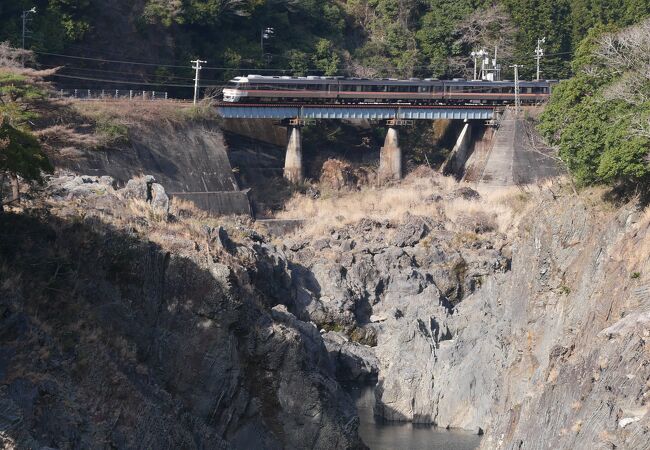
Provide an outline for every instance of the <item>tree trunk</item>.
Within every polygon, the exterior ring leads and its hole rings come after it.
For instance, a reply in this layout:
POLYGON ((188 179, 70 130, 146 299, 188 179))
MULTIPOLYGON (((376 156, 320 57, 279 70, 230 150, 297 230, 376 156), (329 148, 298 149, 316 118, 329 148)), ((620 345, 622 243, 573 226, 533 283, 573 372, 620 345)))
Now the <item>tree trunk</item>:
POLYGON ((12 174, 13 175, 10 175, 11 179, 12 193, 12 201, 19 203, 19 198, 20 194, 19 187, 18 178, 16 175, 12 174))

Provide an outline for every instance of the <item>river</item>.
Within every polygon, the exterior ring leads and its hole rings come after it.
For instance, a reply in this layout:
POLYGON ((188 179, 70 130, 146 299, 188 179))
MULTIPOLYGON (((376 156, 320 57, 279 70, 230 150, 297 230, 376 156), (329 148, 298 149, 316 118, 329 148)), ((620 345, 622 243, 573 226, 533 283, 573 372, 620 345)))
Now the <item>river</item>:
POLYGON ((474 433, 458 430, 448 430, 430 426, 399 422, 387 422, 373 415, 373 408, 375 400, 373 387, 362 387, 355 386, 346 388, 356 403, 360 420, 359 432, 361 437, 367 446, 372 450, 473 450, 477 448, 481 438, 474 433))

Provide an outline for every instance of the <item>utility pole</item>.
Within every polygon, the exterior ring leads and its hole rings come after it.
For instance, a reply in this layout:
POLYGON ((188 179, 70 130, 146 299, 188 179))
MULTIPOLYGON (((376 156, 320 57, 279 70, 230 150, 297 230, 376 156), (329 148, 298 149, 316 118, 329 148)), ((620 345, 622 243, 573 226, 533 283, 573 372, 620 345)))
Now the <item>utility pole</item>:
POLYGON ((474 59, 474 80, 480 79, 484 79, 485 73, 486 56, 489 54, 483 49, 471 52, 471 55, 474 59), (480 76, 481 77, 477 78, 477 59, 481 57, 481 69, 480 76))
MULTIPOLYGON (((260 42, 261 46, 262 58, 264 59, 265 55, 264 46, 264 41, 272 38, 274 34, 274 28, 270 27, 267 27, 262 29, 261 34, 261 38, 260 42)), ((267 59, 267 65, 270 60, 270 58, 267 59)))
POLYGON ((492 81, 500 81, 501 79, 501 72, 500 65, 497 64, 498 47, 499 46, 495 45, 494 56, 493 64, 494 68, 494 76, 492 81))
POLYGON ((22 11, 22 46, 23 54, 21 57, 23 68, 25 65, 25 57, 24 52, 26 49, 26 36, 28 32, 27 28, 27 24, 31 19, 29 18, 29 14, 36 14, 36 7, 34 7, 29 10, 22 11))
POLYGON ((517 115, 518 117, 521 104, 520 96, 519 75, 518 70, 519 68, 523 68, 525 66, 516 64, 509 67, 514 68, 515 84, 515 109, 516 117, 517 115))
POLYGON ((473 80, 476 80, 477 78, 477 64, 478 52, 476 51, 472 51, 471 53, 471 57, 472 55, 474 61, 474 65, 473 80))
POLYGON ((196 105, 197 101, 199 86, 199 73, 202 68, 201 63, 206 64, 207 62, 208 61, 203 61, 198 59, 196 60, 192 60, 191 63, 193 64, 192 68, 195 69, 195 76, 194 95, 193 104, 196 105))
POLYGON ((537 42, 537 46, 535 50, 536 60, 536 80, 539 81, 540 79, 540 65, 541 59, 544 55, 544 51, 541 46, 541 44, 545 43, 546 38, 544 36, 542 39, 538 39, 537 42))

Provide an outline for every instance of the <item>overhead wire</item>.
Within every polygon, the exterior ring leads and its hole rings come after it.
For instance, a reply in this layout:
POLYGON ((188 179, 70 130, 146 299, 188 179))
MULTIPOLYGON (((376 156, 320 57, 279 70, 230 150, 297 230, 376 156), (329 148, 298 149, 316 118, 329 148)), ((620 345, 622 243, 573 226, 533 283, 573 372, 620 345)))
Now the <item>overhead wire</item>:
MULTIPOLYGON (((134 72, 130 72, 110 70, 102 69, 86 68, 70 66, 66 65, 62 66, 48 65, 44 65, 40 67, 48 69, 54 69, 59 68, 62 70, 66 70, 88 72, 95 72, 116 74, 120 75, 137 76, 151 76, 151 74, 141 74, 134 72)), ((164 78, 176 80, 194 81, 194 78, 186 77, 181 77, 170 75, 169 76, 165 75, 164 78)), ((217 80, 203 80, 206 81, 219 81, 217 80)), ((68 75, 77 75, 73 73, 68 75)))
MULTIPOLYGON (((186 85, 167 83, 144 82, 140 81, 116 80, 86 77, 82 77, 69 75, 59 74, 56 73, 48 76, 54 77, 80 80, 101 82, 108 83, 134 85, 159 86, 171 87, 192 88, 195 86, 193 85, 186 85)), ((215 86, 209 86, 203 85, 202 88, 209 87, 217 87, 215 86)))
MULTIPOLYGON (((121 64, 136 65, 152 67, 176 68, 189 69, 189 65, 168 64, 114 59, 88 57, 49 52, 35 51, 34 53, 43 55, 80 60, 121 64)), ((279 73, 295 72, 295 70, 290 68, 271 68, 249 67, 215 66, 203 66, 202 70, 240 71, 274 72, 279 73)), ((382 66, 378 67, 372 67, 372 69, 379 70, 400 70, 395 66, 382 66)), ((545 57, 569 55, 573 52, 557 52, 559 53, 546 54, 545 57)), ((413 69, 428 69, 432 66, 430 65, 416 65, 410 67, 413 69)), ((523 59, 519 58, 507 57, 500 60, 510 62, 523 59)), ((321 69, 314 68, 304 69, 304 72, 322 72, 321 69)), ((337 70, 337 73, 349 73, 353 70, 344 68, 337 70)), ((534 59, 536 55, 528 55, 524 59, 534 59)), ((284 56, 276 55, 278 57, 285 58, 284 56)))

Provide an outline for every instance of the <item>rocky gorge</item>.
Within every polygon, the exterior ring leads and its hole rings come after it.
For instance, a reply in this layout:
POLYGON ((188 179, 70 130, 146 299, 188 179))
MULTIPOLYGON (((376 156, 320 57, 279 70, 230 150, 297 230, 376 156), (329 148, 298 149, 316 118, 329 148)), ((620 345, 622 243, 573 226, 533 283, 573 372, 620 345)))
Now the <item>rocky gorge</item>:
MULTIPOLYGON (((291 260, 310 269, 294 281, 295 299, 291 310, 300 318, 312 320, 324 328, 338 328, 323 335, 330 351, 338 363, 339 377, 357 379, 377 377, 375 413, 389 420, 409 421, 485 433, 482 448, 649 448, 649 422, 650 371, 648 355, 650 285, 648 281, 650 249, 648 212, 633 204, 611 208, 594 193, 578 195, 560 181, 531 193, 517 193, 501 200, 517 210, 515 220, 503 227, 493 201, 470 189, 453 187, 451 191, 434 182, 434 196, 419 195, 419 200, 430 205, 427 216, 403 215, 400 221, 363 219, 350 226, 330 230, 318 239, 299 239, 287 244, 291 260)), ((367 215, 395 215, 388 210, 367 215)), ((418 210, 417 198, 407 209, 418 210)))
POLYGON ((650 215, 634 205, 606 206, 595 193, 575 195, 561 180, 543 188, 502 192, 478 191, 426 171, 411 176, 399 186, 297 199, 293 212, 321 211, 290 236, 273 237, 248 220, 210 217, 184 201, 169 201, 162 186, 150 177, 136 178, 117 190, 109 177, 58 176, 19 214, 3 215, 1 249, 2 353, 0 361, 2 438, 4 447, 90 448, 105 444, 117 448, 362 448, 354 407, 341 382, 377 383, 375 413, 388 419, 484 432, 482 448, 648 448, 650 371, 648 362, 650 215))

